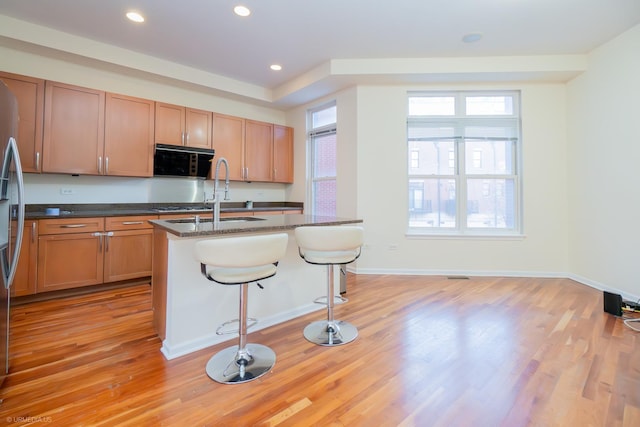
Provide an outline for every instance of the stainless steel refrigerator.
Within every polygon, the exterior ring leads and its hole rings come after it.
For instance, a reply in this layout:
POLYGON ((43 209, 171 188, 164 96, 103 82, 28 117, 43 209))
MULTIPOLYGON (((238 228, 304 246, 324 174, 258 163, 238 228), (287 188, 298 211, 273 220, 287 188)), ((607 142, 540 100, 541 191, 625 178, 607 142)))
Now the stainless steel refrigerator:
POLYGON ((18 127, 18 113, 17 100, 4 83, 0 81, 0 164, 2 168, 0 176, 0 265, 2 280, 0 287, 0 387, 9 371, 9 323, 10 289, 16 272, 22 239, 24 224, 24 188, 22 172, 16 139, 18 127))

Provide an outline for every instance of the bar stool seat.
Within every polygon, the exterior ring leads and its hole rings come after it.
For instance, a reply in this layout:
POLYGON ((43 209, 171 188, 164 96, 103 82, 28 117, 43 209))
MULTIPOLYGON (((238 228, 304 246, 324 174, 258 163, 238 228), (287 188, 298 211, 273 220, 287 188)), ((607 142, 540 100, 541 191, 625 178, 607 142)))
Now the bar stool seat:
POLYGON ((304 330, 303 334, 307 340, 316 344, 326 346, 335 346, 345 344, 356 339, 358 334, 357 328, 348 322, 335 320, 333 312, 335 299, 334 294, 334 265, 343 265, 355 261, 360 255, 363 242, 363 228, 358 226, 303 226, 295 229, 295 236, 298 244, 300 256, 308 263, 327 266, 327 293, 326 297, 327 313, 327 320, 314 322, 308 325, 304 330))
POLYGON ((238 345, 227 348, 215 354, 206 365, 207 376, 220 383, 230 384, 247 382, 256 379, 270 371, 275 363, 275 353, 268 346, 247 343, 247 316, 248 284, 274 276, 277 271, 278 262, 285 254, 289 235, 284 233, 274 234, 211 239, 195 242, 195 258, 201 265, 201 273, 209 280, 224 285, 240 285, 239 312, 238 345))

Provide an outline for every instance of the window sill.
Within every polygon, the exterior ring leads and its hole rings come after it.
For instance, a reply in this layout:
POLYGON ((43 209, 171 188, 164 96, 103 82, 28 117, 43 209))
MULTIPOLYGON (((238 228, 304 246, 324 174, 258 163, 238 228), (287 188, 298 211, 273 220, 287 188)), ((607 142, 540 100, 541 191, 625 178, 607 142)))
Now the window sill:
POLYGON ((501 234, 489 234, 471 233, 467 234, 453 233, 432 233, 420 232, 413 230, 408 230, 404 235, 409 239, 449 240, 498 240, 511 241, 524 240, 527 236, 524 234, 519 233, 501 234))

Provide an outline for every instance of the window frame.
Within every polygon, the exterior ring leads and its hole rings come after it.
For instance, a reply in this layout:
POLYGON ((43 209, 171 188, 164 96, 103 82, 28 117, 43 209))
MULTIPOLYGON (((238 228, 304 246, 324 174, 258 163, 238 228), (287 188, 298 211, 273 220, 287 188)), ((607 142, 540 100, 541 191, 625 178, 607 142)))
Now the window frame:
MULTIPOLYGON (((326 181, 324 182, 334 181, 337 189, 337 164, 336 167, 336 174, 332 176, 327 176, 315 177, 316 166, 315 160, 315 138, 331 135, 335 135, 337 145, 337 104, 335 100, 307 110, 307 144, 308 148, 307 165, 307 203, 310 215, 317 215, 317 210, 315 192, 315 183, 326 181), (336 107, 336 118, 335 122, 313 127, 313 115, 318 112, 336 107)), ((335 216, 336 212, 332 214, 335 216)))
MULTIPOLYGON (((516 90, 492 90, 490 91, 408 91, 407 96, 407 160, 405 164, 407 168, 407 198, 414 197, 416 179, 425 183, 430 180, 440 186, 443 181, 452 180, 455 190, 455 225, 451 227, 411 226, 414 200, 408 200, 406 214, 407 236, 486 237, 521 237, 523 228, 523 189, 522 168, 523 158, 520 105, 521 101, 521 92, 516 90), (495 170, 488 174, 471 173, 468 169, 473 169, 473 165, 466 163, 474 160, 473 152, 468 153, 473 157, 467 158, 467 143, 476 140, 490 140, 494 138, 470 138, 463 135, 452 137, 433 138, 437 140, 453 142, 453 166, 451 162, 451 152, 445 162, 454 170, 450 173, 444 173, 438 168, 437 173, 421 174, 412 174, 409 153, 416 148, 411 146, 410 131, 412 125, 441 123, 452 125, 454 129, 466 129, 465 125, 504 123, 512 123, 504 128, 514 130, 514 137, 495 138, 496 140, 511 142, 511 147, 504 147, 511 152, 510 166, 512 170, 508 173, 499 173, 495 170), (480 180, 482 191, 491 186, 497 190, 501 187, 503 196, 507 190, 505 183, 512 181, 513 185, 510 196, 513 200, 513 225, 506 227, 474 227, 469 225, 469 217, 472 213, 467 210, 474 207, 469 203, 468 184, 473 180, 480 180), (483 96, 509 96, 513 100, 511 114, 466 115, 466 98, 483 96), (411 98, 422 97, 453 97, 455 105, 453 114, 411 115, 411 98)), ((423 194, 423 206, 430 199, 423 194)), ((442 212, 444 207, 439 206, 435 208, 442 212)))

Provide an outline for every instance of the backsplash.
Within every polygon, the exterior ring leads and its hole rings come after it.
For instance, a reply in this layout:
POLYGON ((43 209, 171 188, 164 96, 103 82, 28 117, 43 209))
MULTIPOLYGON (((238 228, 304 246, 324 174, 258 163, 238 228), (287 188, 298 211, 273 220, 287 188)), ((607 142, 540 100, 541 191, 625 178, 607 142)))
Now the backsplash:
MULTIPOLYGON (((140 178, 85 176, 75 176, 59 174, 28 174, 24 174, 26 204, 76 204, 99 203, 193 203, 202 202, 205 196, 211 199, 213 190, 213 181, 187 178, 140 178)), ((230 182, 230 194, 231 202, 258 201, 285 201, 285 184, 230 182)), ((224 188, 223 182, 220 189, 224 188)))

